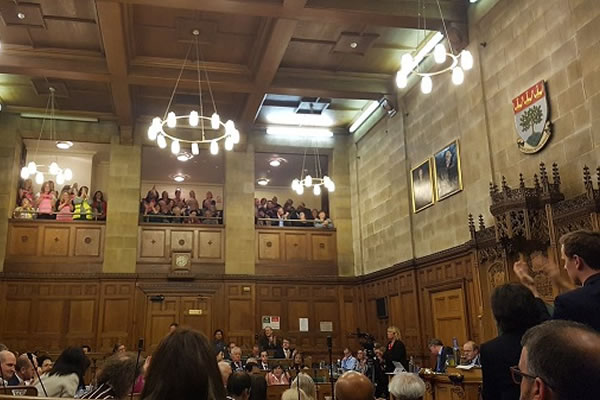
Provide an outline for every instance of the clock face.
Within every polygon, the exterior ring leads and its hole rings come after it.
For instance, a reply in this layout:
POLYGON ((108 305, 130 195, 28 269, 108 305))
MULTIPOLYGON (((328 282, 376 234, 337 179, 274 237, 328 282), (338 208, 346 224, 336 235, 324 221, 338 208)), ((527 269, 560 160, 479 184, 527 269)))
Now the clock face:
POLYGON ((184 267, 187 265, 188 261, 188 260, 187 256, 183 255, 178 255, 176 258, 175 262, 176 266, 180 267, 184 267))

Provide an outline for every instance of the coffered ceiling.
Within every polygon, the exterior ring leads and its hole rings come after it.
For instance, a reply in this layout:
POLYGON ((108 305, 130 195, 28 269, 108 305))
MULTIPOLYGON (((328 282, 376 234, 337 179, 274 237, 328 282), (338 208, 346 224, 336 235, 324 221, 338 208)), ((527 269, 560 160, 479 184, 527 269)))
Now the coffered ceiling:
MULTIPOLYGON (((102 119, 114 119, 119 123, 122 140, 127 141, 144 132, 133 132, 136 120, 163 114, 193 38, 191 30, 199 29, 202 66, 208 73, 217 108, 223 119, 233 119, 247 132, 256 124, 267 124, 272 119, 287 115, 294 121, 300 103, 315 100, 329 103, 324 114, 333 121, 330 125, 345 130, 371 100, 394 93, 394 76, 403 53, 416 47, 423 39, 423 32, 416 29, 420 26, 418 4, 424 4, 429 29, 439 29, 442 25, 435 0, 78 0, 0 0, 0 99, 8 112, 43 110, 47 102, 49 85, 57 88, 57 105, 61 113, 87 114, 102 119)), ((172 108, 182 112, 196 108, 199 101, 195 54, 184 69, 172 108)), ((468 0, 439 0, 450 32, 464 40, 468 0)), ((204 78, 203 99, 211 114, 213 106, 204 78)))

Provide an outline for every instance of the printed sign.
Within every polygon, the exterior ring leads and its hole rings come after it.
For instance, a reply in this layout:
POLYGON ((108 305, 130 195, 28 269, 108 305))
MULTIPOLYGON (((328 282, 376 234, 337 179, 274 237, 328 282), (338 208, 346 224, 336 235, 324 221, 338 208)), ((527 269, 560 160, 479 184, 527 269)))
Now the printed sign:
POLYGON ((269 327, 274 330, 279 330, 280 328, 280 316, 262 316, 262 329, 264 329, 267 327, 269 327))

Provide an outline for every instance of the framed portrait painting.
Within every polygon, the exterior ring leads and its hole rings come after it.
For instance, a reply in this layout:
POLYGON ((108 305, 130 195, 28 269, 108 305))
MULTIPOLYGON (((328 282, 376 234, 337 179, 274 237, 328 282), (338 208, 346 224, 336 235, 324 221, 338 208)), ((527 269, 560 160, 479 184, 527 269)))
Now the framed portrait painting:
POLYGON ((431 160, 429 158, 419 165, 411 169, 411 186, 412 192, 413 212, 416 213, 434 204, 434 197, 433 176, 432 171, 431 160))
POLYGON ((444 199, 462 190, 462 180, 459 145, 458 139, 443 148, 434 155, 435 185, 436 201, 444 199))

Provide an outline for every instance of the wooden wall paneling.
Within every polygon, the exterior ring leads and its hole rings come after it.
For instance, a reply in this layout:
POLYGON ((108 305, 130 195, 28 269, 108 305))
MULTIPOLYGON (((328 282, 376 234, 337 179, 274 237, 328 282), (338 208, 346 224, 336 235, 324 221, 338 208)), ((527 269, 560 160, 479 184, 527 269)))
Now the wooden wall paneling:
POLYGON ((74 229, 75 233, 73 236, 74 242, 75 240, 73 255, 77 257, 99 257, 103 258, 103 239, 104 225, 89 227, 83 227, 75 226, 74 229))
POLYGON ((203 230, 201 229, 197 231, 198 240, 197 238, 197 259, 214 262, 219 261, 224 262, 224 230, 203 230))
POLYGON ((40 232, 39 226, 35 225, 27 225, 23 226, 15 223, 9 223, 9 231, 8 250, 7 252, 9 256, 27 256, 35 254, 38 254, 38 247, 40 232))
POLYGON ((319 233, 311 232, 310 237, 311 255, 311 259, 315 261, 325 262, 336 262, 337 258, 337 253, 335 245, 335 233, 319 233))
POLYGON ((148 296, 147 303, 147 311, 145 337, 147 342, 146 347, 147 351, 155 351, 161 341, 167 335, 170 324, 174 322, 180 323, 181 297, 166 295, 162 301, 152 301, 148 296))
POLYGON ((284 232, 285 256, 285 261, 289 262, 308 261, 308 244, 307 235, 304 233, 288 232, 284 232))
POLYGON ((190 230, 182 230, 174 228, 169 229, 171 247, 170 248, 171 251, 184 252, 192 252, 194 249, 194 242, 193 240, 194 232, 190 230))
POLYGON ((234 282, 227 282, 224 287, 227 306, 226 313, 228 317, 226 328, 226 333, 229 339, 233 341, 244 349, 251 349, 255 341, 254 335, 255 335, 253 320, 255 318, 256 300, 256 287, 254 283, 234 282))
POLYGON ((99 324, 97 348, 100 351, 108 352, 112 350, 113 345, 118 342, 124 344, 131 349, 136 347, 137 339, 133 337, 134 306, 135 292, 135 281, 106 280, 100 283, 100 297, 99 324))
POLYGON ((148 304, 146 295, 136 284, 134 288, 134 308, 132 325, 133 339, 144 338, 144 349, 148 355, 149 353, 149 345, 148 340, 145 335, 145 331, 147 318, 147 311, 148 304))
POLYGON ((151 229, 140 225, 139 232, 138 261, 147 260, 158 261, 166 259, 168 257, 167 250, 167 240, 169 237, 166 230, 162 228, 151 229))
POLYGON ((98 329, 99 288, 97 282, 83 282, 79 284, 68 285, 68 294, 70 300, 67 301, 66 308, 67 318, 66 344, 73 346, 80 346, 84 344, 95 346, 96 333, 98 329))
POLYGON ((284 256, 281 245, 281 234, 278 232, 263 232, 257 230, 257 263, 267 261, 281 261, 284 256))
POLYGON ((71 255, 69 251, 71 244, 70 240, 71 230, 68 226, 51 226, 45 225, 42 226, 43 244, 43 248, 41 256, 46 257, 65 257, 71 255))

